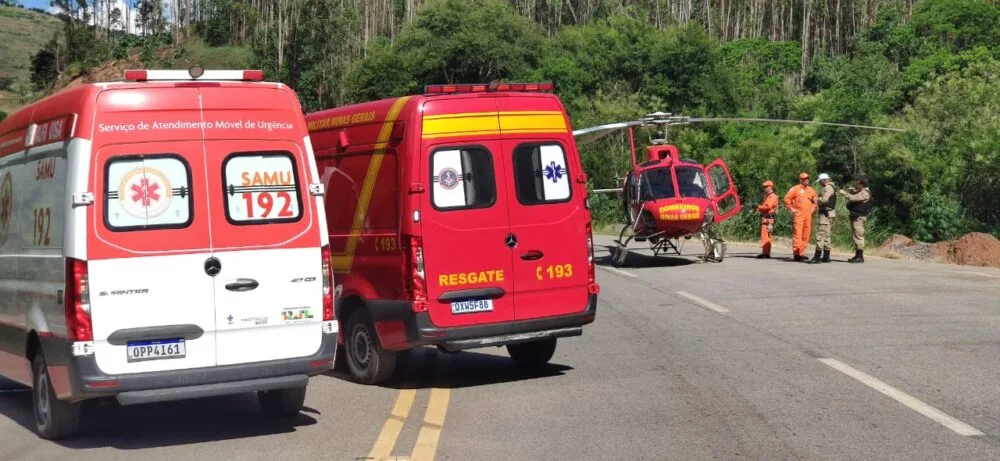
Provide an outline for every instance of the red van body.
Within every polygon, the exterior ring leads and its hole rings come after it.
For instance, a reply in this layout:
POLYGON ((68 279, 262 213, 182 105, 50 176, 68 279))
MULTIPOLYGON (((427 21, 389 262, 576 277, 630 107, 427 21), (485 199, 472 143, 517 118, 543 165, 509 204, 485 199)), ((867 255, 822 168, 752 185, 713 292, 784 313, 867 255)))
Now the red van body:
POLYGON ((326 202, 333 265, 339 296, 336 318, 345 325, 340 336, 352 374, 363 383, 380 383, 392 374, 398 351, 433 344, 447 352, 479 347, 504 345, 519 366, 542 366, 551 359, 557 338, 582 335, 582 326, 594 321, 599 287, 595 280, 590 215, 584 174, 566 113, 558 97, 545 91, 545 84, 511 84, 488 90, 486 85, 432 86, 425 94, 363 103, 305 115, 317 165, 330 198, 326 202))

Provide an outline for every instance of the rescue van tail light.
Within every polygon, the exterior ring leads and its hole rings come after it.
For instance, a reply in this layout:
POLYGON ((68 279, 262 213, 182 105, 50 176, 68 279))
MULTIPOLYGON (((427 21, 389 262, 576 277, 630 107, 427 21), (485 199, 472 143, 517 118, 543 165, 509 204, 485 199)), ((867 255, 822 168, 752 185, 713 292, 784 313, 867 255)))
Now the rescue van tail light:
POLYGON ((334 321, 334 296, 332 286, 331 251, 329 245, 324 245, 321 249, 322 286, 323 292, 323 321, 334 321))
POLYGON ((588 289, 590 294, 598 294, 600 289, 599 285, 596 282, 596 272, 594 254, 594 250, 592 230, 592 222, 587 222, 585 229, 586 237, 587 235, 588 257, 588 289))
POLYGON ((413 312, 423 312, 427 310, 427 297, 424 262, 422 246, 422 238, 415 236, 401 236, 404 260, 404 287, 407 297, 412 303, 411 307, 413 312))
POLYGON ((72 258, 66 258, 66 264, 64 305, 68 340, 82 342, 93 341, 93 333, 90 309, 89 282, 87 262, 72 258))

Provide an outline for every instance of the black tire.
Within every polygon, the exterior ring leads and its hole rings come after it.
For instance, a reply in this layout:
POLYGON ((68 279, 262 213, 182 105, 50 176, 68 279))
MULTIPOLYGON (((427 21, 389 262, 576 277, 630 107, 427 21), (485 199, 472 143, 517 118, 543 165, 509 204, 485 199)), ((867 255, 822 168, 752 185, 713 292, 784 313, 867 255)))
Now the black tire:
POLYGON ((80 424, 80 403, 60 400, 56 397, 51 385, 52 381, 48 373, 46 363, 42 353, 37 352, 32 362, 33 380, 32 401, 35 424, 38 435, 44 439, 55 440, 74 436, 79 432, 80 424))
POLYGON ((297 415, 301 410, 304 404, 307 387, 302 385, 302 387, 281 389, 257 392, 258 399, 263 411, 269 416, 280 417, 288 417, 297 415))
POLYGON ((364 384, 381 384, 391 378, 397 363, 397 353, 383 349, 369 314, 363 309, 356 309, 348 320, 345 335, 345 350, 349 369, 353 378, 358 382, 364 384))
POLYGON ((536 370, 546 366, 553 356, 557 343, 556 337, 543 340, 525 343, 511 344, 506 346, 508 353, 518 368, 529 370, 536 370))

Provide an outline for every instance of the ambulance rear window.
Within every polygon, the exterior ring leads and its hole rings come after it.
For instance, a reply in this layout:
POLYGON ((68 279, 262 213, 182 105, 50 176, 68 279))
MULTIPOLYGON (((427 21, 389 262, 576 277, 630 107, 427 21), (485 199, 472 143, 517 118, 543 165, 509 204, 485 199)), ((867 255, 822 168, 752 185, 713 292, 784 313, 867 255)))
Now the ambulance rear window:
POLYGON ((557 144, 522 144, 514 150, 513 162, 517 197, 522 204, 531 205, 565 202, 569 200, 571 196, 570 180, 566 156, 562 147, 557 144))
POLYGON ((481 208, 488 208, 496 202, 496 189, 493 160, 489 151, 482 147, 470 147, 454 148, 450 147, 434 151, 432 158, 432 201, 435 208, 441 210, 451 210, 481 208))
POLYGON ((177 154, 150 154, 146 155, 131 155, 112 157, 105 165, 104 204, 106 228, 115 231, 129 231, 187 227, 193 219, 193 204, 191 186, 191 173, 188 163, 177 154))
POLYGON ((267 152, 243 152, 231 154, 223 162, 225 213, 230 223, 240 225, 294 222, 302 218, 302 206, 296 164, 291 153, 283 151, 267 152))

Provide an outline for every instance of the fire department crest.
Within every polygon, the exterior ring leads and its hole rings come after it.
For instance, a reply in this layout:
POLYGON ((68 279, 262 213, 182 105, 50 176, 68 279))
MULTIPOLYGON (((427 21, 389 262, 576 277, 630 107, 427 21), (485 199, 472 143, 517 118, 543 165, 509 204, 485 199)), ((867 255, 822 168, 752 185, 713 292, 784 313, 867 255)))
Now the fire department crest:
POLYGON ((457 185, 459 181, 458 174, 456 170, 451 168, 444 168, 439 175, 439 181, 442 186, 443 187, 448 190, 454 189, 457 185))
POLYGON ((9 171, 3 175, 2 183, 0 183, 0 245, 4 244, 8 238, 10 226, 10 221, 12 210, 12 177, 9 171))
POLYGON ((118 188, 118 199, 124 211, 137 218, 148 219, 158 216, 168 209, 172 196, 172 189, 169 181, 161 171, 148 167, 138 167, 125 174, 118 188))

